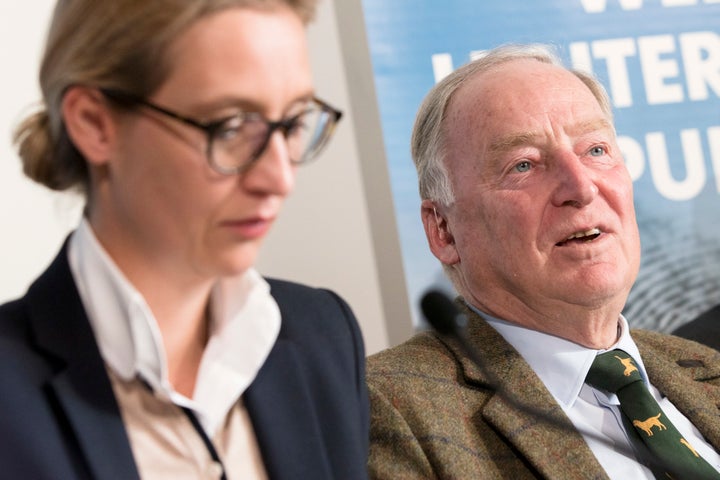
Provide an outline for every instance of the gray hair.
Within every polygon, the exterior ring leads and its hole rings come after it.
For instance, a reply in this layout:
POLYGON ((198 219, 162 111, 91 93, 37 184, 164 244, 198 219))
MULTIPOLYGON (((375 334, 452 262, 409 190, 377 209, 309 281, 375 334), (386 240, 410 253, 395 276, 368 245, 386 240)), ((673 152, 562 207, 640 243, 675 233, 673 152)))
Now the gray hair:
POLYGON ((490 50, 478 58, 458 68, 434 86, 425 97, 417 113, 411 140, 411 154, 418 173, 419 191, 421 199, 429 199, 448 206, 454 202, 454 194, 444 162, 447 147, 445 143, 446 137, 445 123, 447 108, 456 90, 476 74, 486 72, 500 65, 514 60, 529 59, 565 68, 579 78, 590 90, 597 100, 604 113, 612 120, 612 111, 610 101, 605 90, 598 80, 590 74, 577 70, 566 68, 550 46, 538 44, 504 45, 490 50))

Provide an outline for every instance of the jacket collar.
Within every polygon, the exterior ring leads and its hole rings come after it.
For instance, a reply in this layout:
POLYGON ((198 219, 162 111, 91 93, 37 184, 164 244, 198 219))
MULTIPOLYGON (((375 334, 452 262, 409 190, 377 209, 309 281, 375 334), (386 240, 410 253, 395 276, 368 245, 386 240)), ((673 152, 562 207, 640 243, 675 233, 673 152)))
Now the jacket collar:
POLYGON ((720 352, 709 348, 700 347, 694 348, 691 356, 685 350, 688 341, 650 331, 635 330, 633 334, 637 341, 644 360, 650 382, 659 390, 692 422, 705 438, 716 450, 720 451, 720 426, 718 422, 718 410, 720 406, 720 391, 718 387, 704 382, 720 379, 720 352))

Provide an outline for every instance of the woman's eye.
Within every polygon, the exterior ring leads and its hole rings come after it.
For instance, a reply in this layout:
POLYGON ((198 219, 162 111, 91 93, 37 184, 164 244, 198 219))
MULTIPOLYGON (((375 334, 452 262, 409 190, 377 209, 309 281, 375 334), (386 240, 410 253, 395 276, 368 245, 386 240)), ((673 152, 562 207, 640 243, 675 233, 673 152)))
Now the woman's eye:
POLYGON ((518 163, 517 163, 514 168, 517 172, 523 173, 529 171, 531 168, 531 163, 528 161, 522 161, 518 163))
POLYGON ((235 138, 239 133, 239 127, 224 127, 219 129, 216 134, 216 138, 220 140, 229 140, 235 138))
POLYGON ((215 133, 215 138, 218 140, 231 140, 235 138, 241 134, 244 127, 245 123, 241 118, 237 117, 233 117, 226 120, 220 124, 215 133))
POLYGON ((302 134, 306 129, 306 122, 304 116, 298 116, 291 121, 288 127, 286 135, 289 137, 298 136, 302 134))

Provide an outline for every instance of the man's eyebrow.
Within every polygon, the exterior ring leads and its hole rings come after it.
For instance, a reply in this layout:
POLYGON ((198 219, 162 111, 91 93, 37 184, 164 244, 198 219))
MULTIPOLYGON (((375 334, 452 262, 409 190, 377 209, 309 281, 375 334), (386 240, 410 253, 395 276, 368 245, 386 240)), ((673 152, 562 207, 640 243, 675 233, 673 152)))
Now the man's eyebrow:
POLYGON ((491 153, 501 153, 512 149, 518 146, 534 143, 540 136, 540 134, 531 132, 523 132, 504 136, 490 144, 489 151, 491 153))
POLYGON ((604 118, 598 118, 578 123, 567 130, 570 135, 576 135, 588 133, 596 131, 607 130, 614 132, 614 128, 611 122, 604 118))
MULTIPOLYGON (((533 132, 522 132, 520 133, 514 133, 500 138, 492 143, 489 148, 489 153, 500 153, 505 152, 519 146, 527 145, 535 143, 543 135, 533 132)), ((574 125, 567 129, 567 133, 571 135, 583 134, 595 131, 608 130, 614 132, 614 128, 610 122, 604 118, 599 118, 581 122, 574 125)))

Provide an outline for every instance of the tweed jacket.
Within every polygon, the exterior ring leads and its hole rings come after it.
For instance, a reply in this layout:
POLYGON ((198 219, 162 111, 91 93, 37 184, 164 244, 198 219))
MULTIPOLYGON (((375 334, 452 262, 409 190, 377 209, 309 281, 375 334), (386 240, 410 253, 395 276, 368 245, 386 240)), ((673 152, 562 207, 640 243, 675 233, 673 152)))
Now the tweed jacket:
MULTIPOLYGON (((69 268, 66 247, 49 267, 33 284, 23 298, 0 306, 0 436, 4 445, 0 450, 0 479, 123 479, 138 479, 138 473, 129 441, 107 373, 69 268)), ((243 396, 270 480, 367 479, 368 401, 364 378, 365 358, 361 334, 355 318, 347 304, 332 292, 278 280, 268 280, 272 295, 279 305, 282 321, 279 336, 262 368, 243 396)))
MULTIPOLYGON (((499 383, 497 389, 490 388, 488 377, 452 342, 442 340, 431 332, 420 333, 405 343, 370 357, 367 366, 367 378, 371 402, 371 439, 369 469, 371 478, 393 480, 418 479, 563 479, 608 479, 607 475, 582 437, 538 377, 515 349, 480 316, 465 307, 464 312, 469 321, 468 331, 470 343, 482 355, 487 370, 499 383), (552 420, 552 424, 522 409, 522 405, 532 405, 552 420)), ((720 353, 691 341, 654 332, 636 330, 631 333, 639 348, 651 382, 698 428, 708 442, 720 451, 720 353)))

